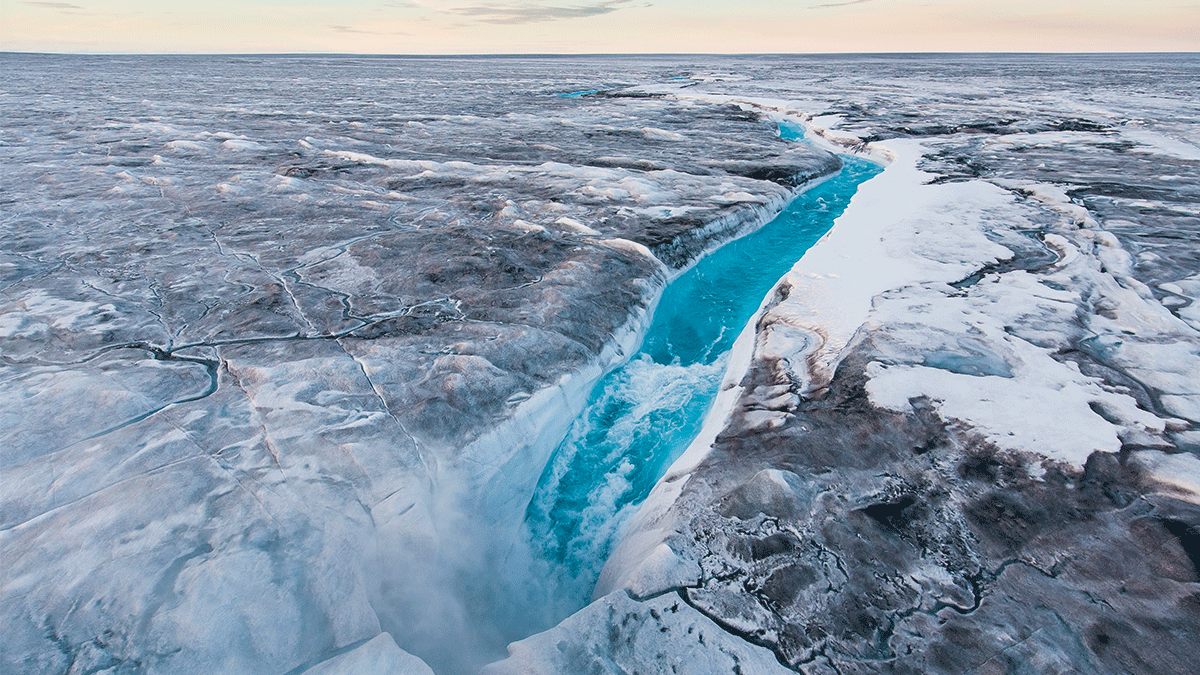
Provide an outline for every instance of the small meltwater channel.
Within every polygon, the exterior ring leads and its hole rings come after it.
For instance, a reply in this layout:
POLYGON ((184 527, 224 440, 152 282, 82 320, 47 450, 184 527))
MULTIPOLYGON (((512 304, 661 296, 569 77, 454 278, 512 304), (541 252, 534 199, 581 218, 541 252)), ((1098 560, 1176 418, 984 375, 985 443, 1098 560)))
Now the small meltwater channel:
MULTIPOLYGON (((723 245, 667 286, 639 352, 596 384, 587 405, 549 461, 527 510, 525 524, 532 544, 557 571, 557 596, 578 608, 587 603, 600 571, 628 519, 670 465, 694 439, 718 391, 732 344, 773 286, 831 226, 846 207, 860 184, 882 171, 878 164, 843 156, 844 168, 836 175, 799 194, 775 219, 754 233, 723 245)), ((783 137, 798 141, 798 129, 784 127, 783 137)))

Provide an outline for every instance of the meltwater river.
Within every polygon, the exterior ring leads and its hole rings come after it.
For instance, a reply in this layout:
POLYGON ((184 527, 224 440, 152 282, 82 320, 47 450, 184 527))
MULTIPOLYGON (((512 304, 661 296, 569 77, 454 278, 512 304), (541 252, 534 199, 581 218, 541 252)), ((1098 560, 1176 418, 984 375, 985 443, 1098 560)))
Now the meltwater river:
MULTIPOLYGON (((875 163, 846 157, 840 173, 801 193, 777 217, 756 232, 729 243, 704 258, 666 288, 638 354, 598 382, 587 405, 547 464, 525 516, 531 543, 557 571, 560 598, 579 607, 588 602, 598 574, 630 515, 650 492, 655 483, 695 437, 717 393, 733 343, 772 287, 831 226, 848 204, 859 184, 882 171, 875 163)), ((784 138, 797 139, 796 129, 783 128, 784 138)))

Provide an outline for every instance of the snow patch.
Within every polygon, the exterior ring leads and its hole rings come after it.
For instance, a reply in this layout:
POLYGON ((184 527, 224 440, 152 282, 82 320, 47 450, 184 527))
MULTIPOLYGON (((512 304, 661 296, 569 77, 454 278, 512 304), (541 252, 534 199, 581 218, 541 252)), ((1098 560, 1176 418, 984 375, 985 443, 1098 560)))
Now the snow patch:
POLYGON ((389 634, 383 633, 360 646, 316 665, 303 671, 302 675, 433 675, 433 671, 420 659, 400 649, 389 634))
POLYGON ((650 127, 644 127, 640 130, 647 139, 655 140, 678 141, 686 140, 685 136, 678 133, 650 127))
POLYGON ((585 225, 577 220, 567 217, 562 217, 555 221, 556 224, 561 225, 577 233, 592 236, 599 235, 599 232, 592 228, 585 225))
POLYGON ((1192 161, 1200 161, 1200 148, 1194 145, 1145 128, 1127 126, 1121 130, 1121 136, 1136 143, 1140 146, 1137 150, 1192 161))
POLYGON ((243 140, 231 139, 223 142, 222 147, 226 149, 240 152, 261 151, 266 149, 266 146, 253 141, 243 140))
POLYGON ((1147 468, 1155 480, 1178 489, 1176 496, 1180 496, 1195 504, 1200 505, 1200 458, 1188 453, 1169 454, 1156 451, 1144 451, 1137 454, 1137 461, 1147 468))

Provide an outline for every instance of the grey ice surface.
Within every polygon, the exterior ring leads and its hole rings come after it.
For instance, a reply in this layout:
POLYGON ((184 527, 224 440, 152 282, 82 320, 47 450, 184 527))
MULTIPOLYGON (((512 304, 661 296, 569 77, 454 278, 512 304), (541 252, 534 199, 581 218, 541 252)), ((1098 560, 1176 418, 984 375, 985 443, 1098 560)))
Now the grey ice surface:
POLYGON ((805 298, 783 293, 760 324, 743 392, 712 449, 657 524, 668 547, 645 559, 650 586, 615 590, 551 630, 516 644, 494 672, 775 672, 1188 673, 1200 631, 1200 510, 1193 492, 1165 480, 1163 467, 1189 467, 1199 449, 1199 155, 1196 57, 685 57, 561 59, 147 58, 2 55, 0 150, 0 670, 18 673, 291 673, 413 668, 413 652, 440 673, 468 672, 561 617, 538 616, 529 580, 492 578, 547 454, 601 369, 623 358, 669 273, 777 210, 797 183, 837 168, 833 154, 780 141, 763 113, 794 110, 846 147, 916 138, 925 142, 921 167, 952 196, 988 192, 991 205, 954 202, 890 240, 891 251, 962 272, 948 281, 924 281, 883 293, 833 375, 814 388, 800 348, 783 339, 805 298), (1019 400, 1079 391, 1047 438, 1112 443, 1076 462, 997 437, 969 395, 990 388, 1019 400), (1034 378, 1044 358, 1059 379, 1034 378))
POLYGON ((634 83, 678 67, 625 61, 56 57, 7 54, 3 58, 0 224, 0 548, 2 552, 0 670, 15 673, 293 673, 384 632, 444 672, 470 671, 548 619, 489 616, 520 601, 498 589, 489 558, 509 545, 548 453, 599 373, 631 347, 665 278, 703 250, 770 217, 800 183, 839 168, 834 154, 780 140, 774 123, 732 105, 686 104, 647 98, 560 98, 574 89, 634 83))

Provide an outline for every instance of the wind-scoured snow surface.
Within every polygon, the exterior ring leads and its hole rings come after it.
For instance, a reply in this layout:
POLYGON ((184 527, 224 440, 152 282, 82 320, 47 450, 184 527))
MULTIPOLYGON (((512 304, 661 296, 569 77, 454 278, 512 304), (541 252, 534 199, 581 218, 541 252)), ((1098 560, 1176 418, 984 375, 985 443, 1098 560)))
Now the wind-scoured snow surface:
POLYGON ((1190 673, 1200 629, 1200 304, 1200 110, 1194 94, 1200 63, 1194 56, 464 59, 4 57, 0 166, 0 665, 15 673, 403 673, 470 673, 522 637, 492 672, 1190 673), (521 521, 540 475, 600 376, 635 352, 664 284, 708 250, 767 221, 805 181, 837 170, 834 154, 777 138, 777 123, 806 129, 813 144, 890 163, 861 188, 833 229, 775 288, 733 346, 723 384, 698 439, 657 484, 602 573, 595 602, 559 624, 544 562, 521 545, 521 521))

